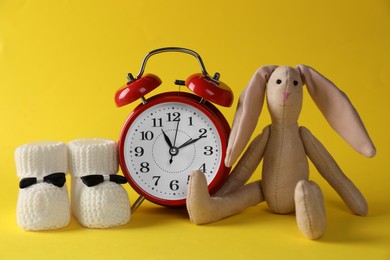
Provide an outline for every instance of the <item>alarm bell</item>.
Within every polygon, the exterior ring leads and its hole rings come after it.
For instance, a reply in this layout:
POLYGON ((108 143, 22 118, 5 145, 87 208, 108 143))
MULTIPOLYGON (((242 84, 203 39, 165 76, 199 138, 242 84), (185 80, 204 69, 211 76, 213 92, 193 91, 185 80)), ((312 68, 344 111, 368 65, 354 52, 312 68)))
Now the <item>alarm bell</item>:
POLYGON ((143 75, 146 65, 147 60, 153 55, 164 52, 181 52, 189 54, 197 58, 201 67, 202 73, 197 73, 190 76, 185 80, 176 80, 174 84, 186 86, 190 90, 199 96, 213 103, 226 107, 230 107, 233 101, 233 94, 231 89, 223 82, 219 81, 220 74, 216 72, 213 78, 207 72, 201 58, 198 53, 188 49, 175 47, 169 47, 167 48, 162 48, 151 51, 144 58, 140 71, 135 79, 130 72, 128 75, 128 83, 117 91, 115 96, 115 100, 118 107, 124 106, 133 102, 140 98, 144 99, 144 96, 159 86, 162 82, 160 78, 153 74, 148 74, 144 76, 143 75))

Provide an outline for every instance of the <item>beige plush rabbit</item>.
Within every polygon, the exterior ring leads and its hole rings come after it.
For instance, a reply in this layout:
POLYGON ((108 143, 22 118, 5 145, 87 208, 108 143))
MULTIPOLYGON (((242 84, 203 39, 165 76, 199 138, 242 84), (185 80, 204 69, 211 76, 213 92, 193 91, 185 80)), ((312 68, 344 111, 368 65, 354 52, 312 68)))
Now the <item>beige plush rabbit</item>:
POLYGON ((318 185, 309 180, 308 156, 320 173, 337 192, 353 213, 363 216, 367 215, 368 209, 366 201, 358 189, 344 174, 327 150, 311 133, 307 128, 298 125, 297 121, 301 111, 303 95, 303 85, 306 84, 309 93, 320 110, 334 130, 357 151, 367 157, 373 157, 377 152, 357 112, 345 94, 337 88, 334 84, 312 68, 300 64, 295 68, 287 66, 264 66, 257 71, 240 97, 227 149, 226 166, 232 166, 246 146, 256 126, 266 96, 268 107, 272 120, 272 124, 264 128, 263 132, 253 140, 221 189, 212 197, 208 194, 206 179, 201 171, 194 171, 190 179, 187 197, 187 207, 191 221, 196 224, 203 224, 213 222, 240 212, 246 208, 265 201, 273 212, 281 214, 296 213, 298 227, 307 238, 314 239, 320 238, 324 233, 326 228, 326 215, 322 193, 318 185), (263 158, 262 180, 247 184, 246 183, 263 158))

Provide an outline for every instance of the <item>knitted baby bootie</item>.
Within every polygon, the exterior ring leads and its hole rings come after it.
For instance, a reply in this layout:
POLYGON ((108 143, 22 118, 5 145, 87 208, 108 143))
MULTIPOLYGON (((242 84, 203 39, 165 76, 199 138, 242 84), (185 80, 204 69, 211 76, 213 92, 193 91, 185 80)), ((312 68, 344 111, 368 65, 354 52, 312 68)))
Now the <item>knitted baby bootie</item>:
POLYGON ((116 174, 118 171, 118 155, 116 142, 110 140, 100 139, 80 139, 72 141, 68 145, 69 149, 70 171, 72 176, 71 191, 71 204, 72 212, 82 226, 93 228, 105 228, 123 225, 129 222, 131 217, 130 202, 126 190, 120 185, 127 182, 126 178, 116 174))
POLYGON ((17 222, 20 227, 26 230, 48 230, 61 228, 68 225, 70 221, 70 208, 67 188, 65 184, 68 163, 67 156, 67 148, 65 144, 61 142, 40 142, 34 143, 26 144, 17 148, 15 152, 15 157, 17 172, 17 176, 21 179, 18 187, 20 187, 17 204, 17 222))

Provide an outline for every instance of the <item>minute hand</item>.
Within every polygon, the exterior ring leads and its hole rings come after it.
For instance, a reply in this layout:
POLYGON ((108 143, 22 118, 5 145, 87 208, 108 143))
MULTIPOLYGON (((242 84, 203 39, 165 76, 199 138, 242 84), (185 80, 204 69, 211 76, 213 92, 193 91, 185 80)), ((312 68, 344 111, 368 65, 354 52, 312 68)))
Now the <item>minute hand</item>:
POLYGON ((180 149, 184 147, 187 146, 196 142, 205 136, 201 136, 195 139, 190 139, 180 146, 177 148, 180 149))

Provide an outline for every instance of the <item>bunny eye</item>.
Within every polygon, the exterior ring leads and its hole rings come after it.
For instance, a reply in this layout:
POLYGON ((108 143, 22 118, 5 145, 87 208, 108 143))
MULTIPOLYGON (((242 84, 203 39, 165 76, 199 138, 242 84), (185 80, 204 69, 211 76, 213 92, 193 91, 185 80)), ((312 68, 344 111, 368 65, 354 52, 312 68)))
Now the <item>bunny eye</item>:
POLYGON ((277 84, 281 84, 282 82, 282 80, 281 79, 277 79, 276 82, 277 84))
POLYGON ((296 80, 293 81, 294 86, 297 86, 298 85, 298 81, 296 80))

